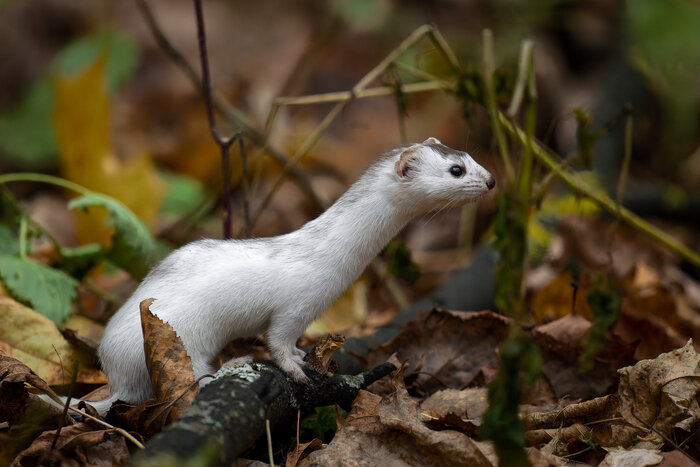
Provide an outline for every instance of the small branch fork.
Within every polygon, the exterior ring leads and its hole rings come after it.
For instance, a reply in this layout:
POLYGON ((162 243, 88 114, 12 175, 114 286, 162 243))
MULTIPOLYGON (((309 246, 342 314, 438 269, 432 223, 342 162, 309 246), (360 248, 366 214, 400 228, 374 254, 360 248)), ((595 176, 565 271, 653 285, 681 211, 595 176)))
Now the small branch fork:
POLYGON ((224 239, 230 239, 232 236, 232 207, 230 183, 231 183, 230 157, 229 148, 240 137, 242 145, 242 133, 238 132, 229 137, 223 137, 219 131, 216 122, 212 100, 211 80, 208 63, 208 59, 204 21, 201 3, 201 0, 194 0, 198 37, 199 53, 201 61, 202 79, 201 86, 204 97, 207 114, 211 133, 214 139, 220 148, 222 160, 223 194, 222 200, 224 209, 223 224, 223 235, 224 239))

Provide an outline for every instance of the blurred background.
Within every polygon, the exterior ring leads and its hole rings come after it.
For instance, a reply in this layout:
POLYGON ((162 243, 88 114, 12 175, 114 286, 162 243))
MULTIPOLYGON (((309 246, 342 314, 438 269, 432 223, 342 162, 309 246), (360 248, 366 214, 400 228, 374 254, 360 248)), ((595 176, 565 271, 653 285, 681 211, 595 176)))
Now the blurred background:
MULTIPOLYGON (((700 201, 700 4, 690 0, 581 1, 571 0, 441 0, 225 1, 204 1, 204 7, 212 85, 262 135, 275 97, 348 91, 422 23, 436 25, 468 74, 481 68, 481 31, 488 27, 494 32, 500 105, 505 108, 511 97, 521 40, 533 38, 538 101, 536 136, 563 157, 578 152, 571 165, 591 172, 599 188, 615 192, 624 151, 624 120, 632 114, 634 133, 625 204, 643 216, 651 217, 697 250, 700 201)), ((169 248, 201 237, 221 237, 221 166, 219 149, 211 138, 202 97, 181 65, 184 60, 200 74, 193 4, 188 0, 104 1, 0 0, 0 172, 31 171, 57 175, 124 201, 169 248), (180 54, 179 66, 167 44, 180 54)), ((380 153, 396 145, 435 136, 449 146, 467 151, 502 182, 503 172, 485 110, 477 105, 467 105, 453 93, 434 90, 358 99, 345 108, 299 164, 300 171, 324 204, 336 199, 380 153)), ((414 221, 385 259, 392 265, 407 247, 412 261, 399 276, 408 299, 421 298, 443 282, 448 273, 468 258, 472 246, 485 239, 496 207, 492 193, 476 209, 457 209, 414 221)), ((246 138, 251 213, 261 212, 248 236, 268 236, 295 230, 321 211, 297 177, 288 177, 262 211, 264 200, 281 172, 281 163, 264 154, 253 138, 246 138)), ((109 240, 96 222, 79 218, 66 208, 67 192, 44 185, 25 183, 10 186, 33 219, 66 247, 109 240)), ((282 155, 293 156, 334 104, 321 103, 281 108, 269 128, 269 143, 282 155)), ((385 281, 380 277, 357 283, 339 303, 350 323, 327 323, 317 330, 346 328, 375 319, 383 323, 397 306, 384 292, 385 281)), ((414 67, 451 84, 458 78, 431 42, 424 38, 399 57, 406 68, 392 67, 369 86, 396 86, 419 81, 405 70, 414 67)), ((543 258, 551 246, 547 231, 566 215, 591 212, 576 200, 549 211, 541 229, 532 231, 543 258)), ((244 235, 242 168, 238 145, 232 147, 234 232, 244 235)), ((240 120, 218 115, 219 126, 226 135, 241 130, 240 120)), ((122 280, 93 275, 101 287, 117 294, 122 280)))

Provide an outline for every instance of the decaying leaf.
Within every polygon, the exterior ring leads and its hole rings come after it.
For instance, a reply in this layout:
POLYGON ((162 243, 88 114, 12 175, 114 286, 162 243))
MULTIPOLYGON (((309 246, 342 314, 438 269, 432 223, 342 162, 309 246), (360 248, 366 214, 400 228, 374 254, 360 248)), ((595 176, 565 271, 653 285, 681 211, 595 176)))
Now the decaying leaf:
POLYGON ((170 325, 153 314, 148 307, 155 299, 145 299, 140 306, 141 318, 144 340, 145 357, 155 397, 136 406, 124 403, 115 403, 109 412, 108 417, 135 429, 148 438, 159 432, 164 426, 179 418, 191 404, 198 392, 198 386, 194 381, 193 366, 181 340, 170 325))
POLYGON ((322 441, 315 437, 312 441, 304 443, 298 444, 292 451, 287 454, 285 465, 287 467, 296 467, 299 463, 303 456, 308 455, 308 454, 321 448, 322 446, 322 441))
POLYGON ((3 255, 0 258, 0 278, 5 286, 12 294, 16 298, 31 307, 37 312, 47 317, 55 323, 60 324, 73 313, 72 303, 77 299, 76 289, 78 282, 63 272, 27 259, 3 255))
POLYGON ((409 397, 406 389, 401 386, 396 388, 396 393, 382 397, 361 390, 345 423, 341 424, 333 440, 326 448, 313 452, 298 465, 302 466, 323 465, 343 465, 344 459, 352 458, 358 465, 450 465, 491 466, 495 465, 495 459, 486 444, 474 441, 462 433, 450 430, 434 431, 423 424, 416 402, 409 397))
POLYGON ((307 353, 304 359, 311 368, 318 373, 324 374, 328 371, 337 372, 337 364, 332 365, 333 361, 332 358, 333 354, 341 348, 346 338, 339 334, 330 334, 320 339, 313 347, 311 351, 307 353))
POLYGON ((496 351, 500 343, 507 335, 509 322, 507 318, 492 312, 464 313, 434 309, 420 315, 417 319, 411 322, 391 341, 374 349, 368 358, 371 367, 385 361, 395 352, 400 361, 408 360, 406 377, 411 387, 418 388, 428 393, 446 387, 466 387, 478 377, 483 369, 497 362, 498 358, 496 351))
POLYGON ((579 360, 584 348, 584 343, 592 324, 580 315, 567 315, 562 318, 534 328, 532 334, 539 347, 542 357, 542 371, 558 399, 565 396, 575 399, 588 399, 606 394, 617 380, 616 370, 622 366, 633 363, 634 345, 627 344, 615 336, 609 336, 605 341, 605 346, 589 371, 582 373, 579 368, 579 360))
POLYGON ((43 380, 24 364, 18 360, 6 355, 0 350, 0 402, 0 421, 8 421, 11 425, 23 414, 28 396, 28 393, 24 386, 25 382, 43 391, 49 391, 50 389, 44 380, 43 380))
POLYGON ((3 324, 0 328, 0 350, 24 363, 49 385, 69 384, 73 370, 73 363, 76 358, 80 363, 76 382, 94 384, 106 384, 106 378, 103 373, 92 366, 90 360, 82 360, 61 334, 53 322, 32 310, 7 297, 0 296, 0 314, 3 318, 3 324))
POLYGON ((693 428, 697 429, 700 418, 700 386, 697 382, 700 378, 700 355, 695 349, 691 340, 683 347, 661 355, 652 360, 642 360, 632 367, 619 369, 620 380, 618 392, 621 402, 621 414, 630 423, 637 426, 651 425, 657 431, 668 437, 675 428, 689 433, 693 428))
POLYGON ((79 465, 98 467, 105 467, 126 464, 129 460, 129 452, 126 445, 125 438, 114 430, 106 430, 87 423, 81 423, 63 427, 53 449, 52 445, 56 436, 56 430, 47 431, 35 439, 33 443, 16 457, 12 466, 41 465, 49 465, 53 464, 68 465, 72 462, 79 462, 79 465))
POLYGON ((599 467, 620 467, 631 466, 640 467, 655 466, 659 464, 664 460, 657 450, 637 449, 628 450, 622 449, 609 449, 607 455, 599 465, 599 467))

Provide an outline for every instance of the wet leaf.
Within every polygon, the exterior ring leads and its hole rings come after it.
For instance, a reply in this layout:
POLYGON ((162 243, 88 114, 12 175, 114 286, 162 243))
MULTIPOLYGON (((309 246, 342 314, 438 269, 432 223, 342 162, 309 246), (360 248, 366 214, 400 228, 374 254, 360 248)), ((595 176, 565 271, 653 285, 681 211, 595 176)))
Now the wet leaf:
POLYGON ((76 280, 60 271, 26 259, 3 255, 0 259, 0 278, 5 286, 15 298, 28 305, 57 324, 61 323, 73 313, 72 304, 77 298, 76 288, 79 284, 76 280))
POLYGON ((30 368, 49 385, 69 384, 71 378, 74 360, 78 359, 80 363, 77 382, 95 384, 104 384, 106 380, 104 374, 90 365, 90 361, 81 360, 69 344, 60 333, 53 322, 32 310, 9 298, 0 296, 0 314, 3 318, 3 324, 0 328, 0 349, 8 355, 17 359, 30 368))

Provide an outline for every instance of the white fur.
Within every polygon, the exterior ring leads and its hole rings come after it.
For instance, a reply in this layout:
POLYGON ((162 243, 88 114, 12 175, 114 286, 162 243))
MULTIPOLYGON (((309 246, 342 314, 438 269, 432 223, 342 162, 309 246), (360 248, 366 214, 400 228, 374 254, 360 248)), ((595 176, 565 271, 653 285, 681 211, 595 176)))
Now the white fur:
POLYGON ((266 333, 271 356, 278 366, 300 381, 306 379, 302 369, 304 352, 296 348, 296 341, 310 323, 316 318, 353 282, 387 242, 412 218, 443 207, 476 200, 488 191, 486 184, 492 176, 467 154, 447 148, 431 137, 422 144, 395 149, 380 157, 346 193, 322 215, 296 231, 278 237, 243 240, 200 240, 178 248, 153 269, 108 324, 99 348, 99 356, 108 379, 112 396, 95 407, 103 414, 116 398, 135 404, 153 396, 145 364, 139 306, 142 300, 153 297, 152 312, 171 325, 180 337, 193 363, 195 378, 216 371, 213 362, 222 348, 234 338, 266 333), (395 164, 403 152, 414 151, 410 172, 403 178, 396 173, 395 164), (456 179, 448 169, 457 163, 466 169, 465 175, 456 179))

